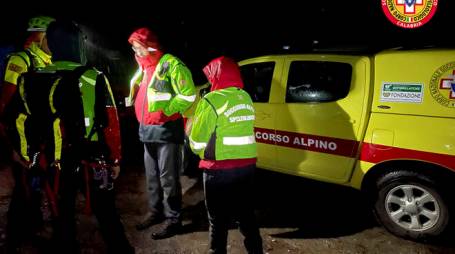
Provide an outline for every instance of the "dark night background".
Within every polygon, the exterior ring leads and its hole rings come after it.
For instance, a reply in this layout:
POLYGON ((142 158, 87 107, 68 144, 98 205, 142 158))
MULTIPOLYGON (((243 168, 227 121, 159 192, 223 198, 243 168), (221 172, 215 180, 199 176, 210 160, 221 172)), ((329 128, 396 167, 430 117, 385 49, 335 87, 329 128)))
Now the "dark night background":
POLYGON ((196 85, 206 82, 200 69, 213 58, 222 55, 228 55, 238 60, 265 54, 288 53, 304 53, 322 49, 343 49, 356 52, 373 53, 385 48, 398 47, 419 47, 435 45, 451 47, 455 46, 455 37, 453 33, 455 25, 455 4, 450 0, 439 1, 435 16, 425 25, 416 29, 405 29, 397 27, 387 20, 381 9, 380 0, 368 0, 328 1, 300 1, 242 2, 222 1, 201 3, 170 1, 163 2, 153 1, 142 2, 138 1, 110 2, 85 2, 63 1, 56 3, 37 2, 32 5, 24 3, 15 4, 2 11, 0 26, 2 33, 0 43, 20 45, 24 41, 27 18, 36 15, 47 15, 59 18, 72 19, 86 26, 90 30, 89 39, 98 47, 95 65, 110 75, 114 90, 120 93, 126 93, 130 77, 136 67, 130 46, 127 42, 128 35, 136 28, 147 26, 156 32, 167 51, 181 58, 192 70, 196 85), (289 45, 287 50, 282 48, 289 45))

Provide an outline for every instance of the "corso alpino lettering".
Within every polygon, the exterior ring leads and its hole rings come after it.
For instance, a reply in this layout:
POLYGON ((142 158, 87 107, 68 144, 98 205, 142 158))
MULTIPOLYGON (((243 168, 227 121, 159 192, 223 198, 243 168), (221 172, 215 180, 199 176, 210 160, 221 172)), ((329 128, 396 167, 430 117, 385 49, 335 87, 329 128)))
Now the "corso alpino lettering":
POLYGON ((337 144, 332 141, 320 140, 311 138, 297 137, 290 137, 286 135, 283 135, 257 131, 255 135, 256 140, 273 141, 278 143, 277 145, 281 145, 279 143, 286 144, 290 144, 292 139, 292 145, 299 146, 329 150, 334 151, 337 149, 337 144))

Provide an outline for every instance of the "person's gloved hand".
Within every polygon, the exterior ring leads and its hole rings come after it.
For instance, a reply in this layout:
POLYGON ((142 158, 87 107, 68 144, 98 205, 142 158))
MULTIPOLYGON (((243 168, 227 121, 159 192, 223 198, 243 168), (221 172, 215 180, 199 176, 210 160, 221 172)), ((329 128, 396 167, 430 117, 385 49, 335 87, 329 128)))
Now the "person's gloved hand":
POLYGON ((115 165, 111 167, 112 171, 112 178, 115 179, 119 176, 120 172, 120 165, 115 165))

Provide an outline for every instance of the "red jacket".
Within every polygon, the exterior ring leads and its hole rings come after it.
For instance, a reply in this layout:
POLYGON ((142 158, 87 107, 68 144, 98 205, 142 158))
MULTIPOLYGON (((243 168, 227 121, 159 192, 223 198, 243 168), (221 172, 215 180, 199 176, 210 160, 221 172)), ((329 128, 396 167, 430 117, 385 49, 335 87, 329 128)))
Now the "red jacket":
POLYGON ((143 70, 143 77, 136 96, 135 97, 135 111, 137 120, 142 124, 147 125, 161 125, 169 121, 173 121, 181 117, 180 114, 175 114, 167 117, 162 111, 156 112, 149 112, 146 99, 148 85, 149 85, 155 69, 158 64, 160 59, 163 55, 163 53, 160 49, 160 44, 155 34, 147 28, 140 28, 133 32, 130 36, 128 40, 131 44, 135 41, 147 48, 152 48, 156 50, 149 53, 151 54, 144 57, 135 56, 136 60, 143 70))

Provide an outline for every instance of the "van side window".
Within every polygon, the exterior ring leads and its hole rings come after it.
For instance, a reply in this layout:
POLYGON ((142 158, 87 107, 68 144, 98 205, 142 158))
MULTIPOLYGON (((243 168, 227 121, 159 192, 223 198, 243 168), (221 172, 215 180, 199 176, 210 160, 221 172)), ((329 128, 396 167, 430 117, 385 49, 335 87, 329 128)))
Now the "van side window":
POLYGON ((338 100, 347 97, 350 88, 352 73, 352 66, 347 63, 316 61, 295 61, 291 63, 287 83, 286 102, 329 102, 338 100))
POLYGON ((244 91, 248 92, 254 102, 268 102, 269 100, 270 91, 273 75, 274 70, 275 62, 266 62, 262 63, 257 63, 240 66, 240 69, 244 83, 244 91))

